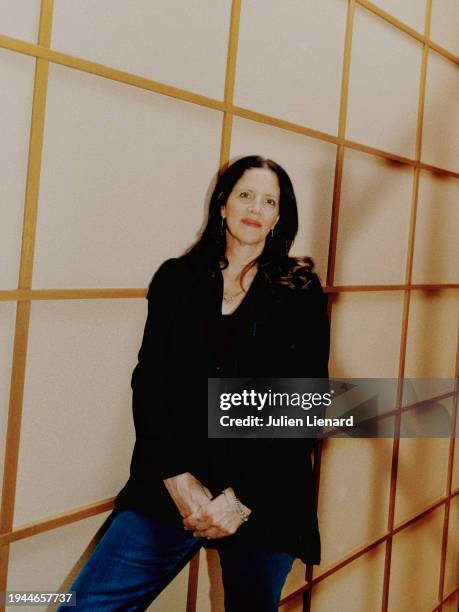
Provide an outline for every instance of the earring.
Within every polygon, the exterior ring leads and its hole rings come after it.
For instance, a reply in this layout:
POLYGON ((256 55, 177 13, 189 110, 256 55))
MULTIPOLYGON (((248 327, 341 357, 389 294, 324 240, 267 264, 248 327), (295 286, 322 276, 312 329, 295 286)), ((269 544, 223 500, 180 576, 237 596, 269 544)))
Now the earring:
POLYGON ((224 232, 224 225, 225 219, 223 216, 221 219, 221 232, 222 236, 224 232))
POLYGON ((274 228, 272 228, 271 231, 271 240, 273 238, 274 234, 274 228))

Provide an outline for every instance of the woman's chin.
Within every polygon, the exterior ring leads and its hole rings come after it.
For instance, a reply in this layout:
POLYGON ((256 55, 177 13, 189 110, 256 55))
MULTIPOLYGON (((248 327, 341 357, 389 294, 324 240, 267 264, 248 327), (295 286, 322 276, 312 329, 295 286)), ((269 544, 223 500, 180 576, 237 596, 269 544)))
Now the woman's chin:
POLYGON ((236 240, 242 244, 251 245, 264 244, 266 236, 262 235, 260 228, 254 228, 244 229, 233 234, 230 233, 231 238, 236 240))

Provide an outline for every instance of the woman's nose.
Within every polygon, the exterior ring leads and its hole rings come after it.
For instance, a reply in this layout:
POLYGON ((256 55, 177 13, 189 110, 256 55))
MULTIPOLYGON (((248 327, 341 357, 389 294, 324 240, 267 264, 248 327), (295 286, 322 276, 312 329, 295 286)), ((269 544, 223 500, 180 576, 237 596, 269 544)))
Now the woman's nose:
POLYGON ((249 209, 255 212, 260 212, 262 203, 261 200, 261 198, 255 198, 251 203, 249 207, 249 209))

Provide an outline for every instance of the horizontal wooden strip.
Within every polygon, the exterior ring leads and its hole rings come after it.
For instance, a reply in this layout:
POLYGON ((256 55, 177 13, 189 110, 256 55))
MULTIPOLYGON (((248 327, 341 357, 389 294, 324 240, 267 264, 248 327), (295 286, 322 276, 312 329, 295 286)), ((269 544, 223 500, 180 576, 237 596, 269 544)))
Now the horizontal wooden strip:
POLYGON ((367 9, 369 11, 377 15, 390 24, 422 43, 426 42, 424 34, 421 33, 415 30, 406 24, 382 9, 378 6, 367 0, 356 0, 356 3, 367 9))
POLYGON ((113 509, 115 496, 107 499, 80 507, 74 510, 69 511, 44 519, 25 524, 5 534, 0 534, 0 546, 64 526, 72 523, 113 509))
POLYGON ((398 163, 410 166, 415 168, 418 167, 422 170, 430 172, 436 175, 454 178, 459 178, 459 173, 443 168, 412 159, 366 145, 349 140, 344 139, 342 142, 343 146, 350 149, 355 150, 382 158, 392 162, 398 163))
MULTIPOLYGON (((147 296, 147 289, 137 288, 98 288, 76 289, 36 289, 28 290, 24 289, 8 290, 0 290, 0 301, 19 301, 52 300, 83 299, 143 298, 147 296)), ((445 284, 379 285, 348 285, 328 287, 323 287, 325 293, 336 294, 348 292, 391 291, 420 290, 418 291, 437 291, 449 289, 459 289, 459 283, 443 283, 445 284)))
POLYGON ((457 56, 446 49, 440 45, 429 39, 428 44, 430 48, 451 61, 457 65, 459 65, 459 60, 458 56, 457 56))
POLYGON ((338 145, 342 145, 343 147, 372 155, 385 159, 389 161, 406 165, 413 167, 418 167, 423 170, 439 175, 454 178, 459 178, 459 173, 448 169, 435 166, 387 151, 370 146, 323 132, 276 117, 237 106, 232 106, 229 110, 236 116, 249 120, 296 133, 338 145))
MULTIPOLYGON (((437 396, 404 405, 399 409, 396 408, 391 410, 384 411, 384 412, 360 421, 357 423, 360 427, 365 426, 386 420, 389 418, 394 417, 399 413, 402 415, 408 411, 417 410, 422 410, 422 408, 429 407, 434 402, 440 401, 451 397, 455 397, 455 390, 443 393, 437 396)), ((338 436, 342 433, 343 429, 339 427, 337 427, 326 432, 326 437, 331 438, 338 436)))
POLYGON ((403 164, 420 168, 438 175, 459 178, 459 173, 448 169, 438 167, 359 143, 345 139, 276 117, 240 107, 223 101, 217 100, 133 74, 93 62, 40 47, 36 45, 5 36, 0 34, 0 47, 37 57, 42 57, 51 62, 120 82, 143 89, 223 112, 231 113, 236 116, 314 138, 334 144, 339 145, 403 164))
POLYGON ((434 291, 449 289, 459 289, 459 283, 445 283, 443 284, 413 284, 401 285, 403 284, 395 285, 354 285, 342 286, 336 285, 332 287, 324 286, 324 292, 329 293, 361 292, 372 291, 398 291, 411 290, 434 291))
MULTIPOLYGON (((280 605, 284 604, 295 599, 300 595, 328 577, 379 545, 383 543, 397 533, 401 531, 435 510, 445 504, 450 497, 447 496, 432 504, 427 508, 415 516, 405 521, 391 531, 365 545, 360 547, 348 555, 331 565, 316 577, 281 600, 280 605)), ((459 494, 459 490, 451 494, 451 499, 459 494)))
POLYGON ((23 290, 0 290, 0 301, 56 300, 79 299, 100 299, 123 298, 144 298, 147 294, 147 289, 127 288, 89 288, 87 289, 57 289, 23 290))
MULTIPOLYGON (((111 497, 85 506, 50 517, 26 524, 18 527, 9 532, 0 535, 0 546, 45 532, 113 509, 114 505, 115 497, 111 497)), ((408 519, 396 527, 392 533, 388 533, 368 543, 326 569, 315 581, 323 580, 324 574, 329 575, 384 541, 389 537, 415 522, 438 507, 446 503, 447 499, 452 499, 459 494, 459 489, 451 493, 451 496, 446 496, 410 519, 408 519)), ((305 585, 300 592, 311 586, 305 585)))
POLYGON ((270 115, 265 114, 249 109, 234 105, 230 107, 231 112, 236 116, 259 123, 261 123, 282 129, 325 141, 335 144, 339 144, 343 141, 336 136, 323 132, 292 122, 270 115))
POLYGON ((154 80, 94 62, 46 48, 0 34, 0 47, 19 52, 31 56, 45 59, 50 62, 112 80, 171 97, 220 111, 226 111, 226 106, 224 102, 172 86, 164 84, 154 80))
POLYGON ((356 0, 357 4, 358 4, 377 15, 398 29, 404 32, 422 43, 426 44, 437 51, 456 64, 459 64, 459 57, 439 45, 401 21, 391 15, 368 0, 356 0))

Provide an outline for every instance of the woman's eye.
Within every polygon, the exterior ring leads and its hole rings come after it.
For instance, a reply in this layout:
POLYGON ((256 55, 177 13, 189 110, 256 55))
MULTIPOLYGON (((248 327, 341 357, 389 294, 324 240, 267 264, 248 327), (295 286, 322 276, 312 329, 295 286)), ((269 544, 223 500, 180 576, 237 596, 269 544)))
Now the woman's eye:
POLYGON ((276 201, 272 199, 268 199, 267 201, 270 205, 274 206, 278 203, 276 201))
POLYGON ((240 196, 244 198, 249 195, 248 194, 247 192, 246 192, 241 192, 240 196))

